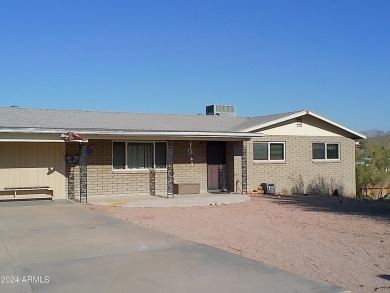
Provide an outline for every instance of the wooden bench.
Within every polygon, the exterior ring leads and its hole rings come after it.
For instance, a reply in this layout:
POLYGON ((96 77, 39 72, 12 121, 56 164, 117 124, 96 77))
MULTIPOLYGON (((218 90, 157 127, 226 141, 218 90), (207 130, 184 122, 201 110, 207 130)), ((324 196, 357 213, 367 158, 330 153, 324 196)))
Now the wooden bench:
POLYGON ((176 194, 199 194, 200 192, 200 184, 198 183, 178 183, 173 185, 173 193, 176 194))
POLYGON ((31 186, 27 187, 6 187, 2 190, 0 190, 0 196, 6 196, 1 199, 3 200, 14 200, 41 199, 52 199, 53 195, 53 190, 48 186, 31 186), (7 195, 11 197, 6 197, 7 195))

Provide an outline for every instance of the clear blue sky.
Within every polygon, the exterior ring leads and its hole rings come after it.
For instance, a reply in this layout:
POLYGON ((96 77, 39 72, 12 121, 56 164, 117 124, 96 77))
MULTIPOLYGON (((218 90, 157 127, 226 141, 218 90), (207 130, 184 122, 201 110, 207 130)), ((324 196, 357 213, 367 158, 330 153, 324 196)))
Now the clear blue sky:
POLYGON ((326 117, 359 131, 374 128, 390 131, 390 0, 268 0, 264 1, 162 0, 104 0, 60 0, 0 0, 0 106, 18 105, 22 107, 190 114, 204 113, 205 106, 211 104, 236 104, 239 116, 256 116, 305 109, 310 109, 326 117))

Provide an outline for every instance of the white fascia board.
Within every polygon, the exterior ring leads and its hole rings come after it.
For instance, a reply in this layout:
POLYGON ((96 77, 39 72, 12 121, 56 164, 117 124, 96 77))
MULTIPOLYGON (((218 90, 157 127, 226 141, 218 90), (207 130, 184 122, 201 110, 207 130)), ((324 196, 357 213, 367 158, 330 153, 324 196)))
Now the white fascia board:
POLYGON ((215 138, 238 139, 246 139, 248 140, 254 137, 263 137, 263 134, 246 133, 228 132, 157 132, 117 132, 119 131, 111 132, 104 131, 92 132, 91 131, 85 132, 79 132, 79 134, 88 136, 88 138, 102 136, 116 136, 139 137, 166 137, 180 139, 192 139, 190 138, 199 139, 215 138))
POLYGON ((9 133, 32 134, 30 133, 39 134, 54 134, 56 133, 60 135, 72 131, 76 132, 82 136, 84 135, 89 137, 108 136, 125 136, 129 137, 133 136, 140 137, 153 137, 157 136, 164 137, 187 138, 220 138, 243 139, 250 139, 253 137, 263 137, 264 135, 260 133, 232 132, 199 132, 201 131, 194 132, 190 131, 188 132, 184 131, 178 132, 144 131, 127 131, 93 130, 92 131, 88 130, 52 129, 0 129, 0 133, 9 133))
POLYGON ((35 139, 17 139, 19 138, 12 139, 14 138, 4 139, 0 138, 0 142, 32 142, 49 143, 65 143, 65 141, 61 139, 55 140, 41 139, 43 140, 35 139))
POLYGON ((328 123, 346 131, 356 136, 357 139, 364 139, 368 138, 366 136, 362 134, 352 130, 342 125, 328 119, 311 111, 307 111, 307 115, 308 114, 319 119, 324 121, 328 123))
POLYGON ((256 130, 259 129, 274 125, 282 122, 287 121, 291 119, 297 118, 309 113, 309 111, 308 110, 304 110, 290 115, 261 124, 245 129, 241 130, 244 132, 251 132, 256 130))
POLYGON ((26 128, 2 128, 1 130, 0 128, 0 133, 10 133, 29 134, 62 134, 68 132, 67 130, 59 129, 46 129, 26 128))
POLYGON ((58 133, 39 133, 27 131, 21 130, 23 131, 16 131, 12 129, 11 130, 7 129, 1 129, 0 132, 0 142, 53 142, 55 143, 64 142, 63 140, 58 133))

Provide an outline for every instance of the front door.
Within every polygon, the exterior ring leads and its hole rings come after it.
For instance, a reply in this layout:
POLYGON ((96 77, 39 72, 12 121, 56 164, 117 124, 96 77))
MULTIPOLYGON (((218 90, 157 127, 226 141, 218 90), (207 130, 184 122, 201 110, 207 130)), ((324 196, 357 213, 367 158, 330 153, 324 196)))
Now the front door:
POLYGON ((208 178, 207 185, 208 191, 226 191, 226 143, 218 141, 209 141, 207 144, 207 166, 208 178))

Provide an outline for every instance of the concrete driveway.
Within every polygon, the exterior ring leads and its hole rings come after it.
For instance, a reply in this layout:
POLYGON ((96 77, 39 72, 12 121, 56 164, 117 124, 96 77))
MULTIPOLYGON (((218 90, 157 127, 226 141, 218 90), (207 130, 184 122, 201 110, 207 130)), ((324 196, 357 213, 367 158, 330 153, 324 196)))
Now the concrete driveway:
POLYGON ((207 246, 185 240, 100 214, 80 205, 64 201, 50 202, 30 202, 0 203, 0 292, 181 292, 343 292, 347 291, 323 282, 311 280, 264 264, 207 246))

